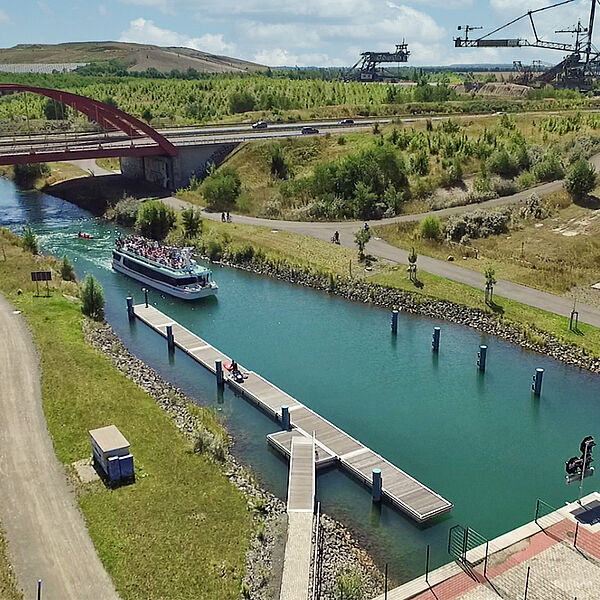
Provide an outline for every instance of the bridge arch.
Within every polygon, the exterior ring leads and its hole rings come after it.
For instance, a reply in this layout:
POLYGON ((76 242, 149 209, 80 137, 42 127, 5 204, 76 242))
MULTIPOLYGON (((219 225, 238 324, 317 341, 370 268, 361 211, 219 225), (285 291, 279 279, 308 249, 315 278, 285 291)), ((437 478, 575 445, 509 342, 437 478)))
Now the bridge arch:
POLYGON ((148 137, 155 141, 166 156, 177 156, 178 152, 176 147, 157 131, 142 121, 109 104, 66 91, 9 83, 0 83, 0 94, 8 93, 29 92, 48 97, 69 106, 82 113, 106 130, 120 130, 131 138, 138 137, 148 137))

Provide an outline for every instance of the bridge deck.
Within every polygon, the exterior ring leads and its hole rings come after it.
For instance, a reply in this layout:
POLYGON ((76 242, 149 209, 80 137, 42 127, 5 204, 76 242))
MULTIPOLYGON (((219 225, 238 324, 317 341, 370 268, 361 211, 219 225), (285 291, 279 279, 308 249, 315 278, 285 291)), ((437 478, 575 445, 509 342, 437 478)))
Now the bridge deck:
MULTIPOLYGON (((289 406, 291 427, 306 438, 315 438, 315 445, 324 458, 331 457, 338 460, 340 465, 369 487, 372 482, 372 469, 379 468, 382 472, 382 495, 394 505, 417 521, 422 522, 452 509, 452 504, 441 496, 382 457, 256 373, 245 369, 240 365, 240 370, 248 375, 243 383, 238 383, 231 378, 228 372, 224 371, 225 381, 277 420, 281 420, 281 406, 289 406)), ((175 345, 211 371, 215 372, 215 360, 221 359, 224 363, 231 362, 230 358, 196 335, 185 328, 151 305, 147 307, 142 304, 134 308, 137 317, 165 337, 167 324, 172 325, 175 345)), ((272 439, 281 434, 274 434, 270 440, 274 446, 289 455, 289 443, 276 443, 286 438, 272 439)))

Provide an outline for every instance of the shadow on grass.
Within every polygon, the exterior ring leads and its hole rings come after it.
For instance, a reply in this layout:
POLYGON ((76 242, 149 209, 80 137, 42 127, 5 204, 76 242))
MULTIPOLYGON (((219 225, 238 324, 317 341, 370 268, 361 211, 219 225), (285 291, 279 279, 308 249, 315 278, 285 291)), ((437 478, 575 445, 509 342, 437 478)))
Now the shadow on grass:
POLYGON ((589 195, 582 198, 574 200, 574 204, 581 207, 595 210, 600 209, 600 198, 592 195, 589 195))
POLYGON ((490 300, 486 302, 487 305, 494 313, 499 314, 504 314, 505 311, 503 307, 492 300, 490 300))

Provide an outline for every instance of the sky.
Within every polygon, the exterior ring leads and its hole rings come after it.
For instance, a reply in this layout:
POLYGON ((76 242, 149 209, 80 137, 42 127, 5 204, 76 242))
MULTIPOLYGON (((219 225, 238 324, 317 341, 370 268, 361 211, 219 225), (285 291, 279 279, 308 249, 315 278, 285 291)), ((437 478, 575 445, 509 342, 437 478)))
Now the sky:
MULTIPOLYGON (((393 51, 396 43, 406 40, 411 54, 408 64, 416 66, 473 63, 510 63, 517 59, 529 64, 534 58, 554 63, 562 59, 562 53, 530 49, 456 49, 452 40, 457 34, 457 25, 484 26, 481 35, 532 9, 554 4, 554 0, 224 0, 0 0, 0 46, 8 47, 21 43, 57 43, 71 41, 125 41, 170 46, 185 46, 213 53, 236 57, 272 66, 345 66, 355 63, 362 51, 393 51)), ((573 34, 555 34, 554 29, 575 26, 579 17, 587 27, 590 0, 573 0, 568 5, 537 14, 536 25, 541 38, 571 42, 573 34)), ((533 38, 528 19, 523 19, 498 36, 533 38)))

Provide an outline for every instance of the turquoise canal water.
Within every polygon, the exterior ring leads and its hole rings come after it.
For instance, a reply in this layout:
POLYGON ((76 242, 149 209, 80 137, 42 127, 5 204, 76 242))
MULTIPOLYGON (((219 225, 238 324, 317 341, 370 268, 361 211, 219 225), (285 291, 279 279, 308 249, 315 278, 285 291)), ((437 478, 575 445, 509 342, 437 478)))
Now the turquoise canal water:
MULTIPOLYGON (((244 365, 267 378, 453 502, 451 515, 421 527, 388 506, 373 507, 368 490, 335 468, 318 476, 318 497, 325 511, 341 519, 368 545, 381 564, 387 562, 396 583, 424 572, 426 544, 431 544, 432 566, 449 562, 446 550, 448 528, 457 523, 471 526, 489 539, 533 519, 537 497, 555 506, 577 498, 577 489, 564 484, 564 461, 576 453, 583 436, 600 434, 600 378, 464 327, 401 314, 397 338, 390 336, 389 312, 233 269, 212 267, 220 288, 218 298, 190 304, 150 293, 152 303, 244 365), (542 398, 534 399, 529 389, 536 367, 545 368, 542 398), (488 344, 488 365, 484 376, 476 369, 476 353, 481 343, 488 344), (431 354, 432 328, 442 327, 440 355, 431 354)), ((43 194, 18 192, 10 183, 0 179, 0 223, 17 230, 27 221, 37 230, 43 250, 60 256, 66 253, 74 260, 79 277, 92 272, 105 288, 107 318, 129 349, 204 405, 216 406, 235 436, 235 453, 252 466, 265 486, 285 498, 288 466, 266 443, 265 434, 276 431, 278 426, 254 407, 227 390, 219 397, 213 377, 179 351, 169 363, 165 341, 140 323, 128 324, 124 298, 131 293, 142 302, 141 285, 110 270, 110 256, 115 230, 75 206, 43 194), (96 235, 93 241, 78 240, 75 234, 81 228, 96 235)), ((588 492, 595 488, 594 479, 585 481, 588 492)))

